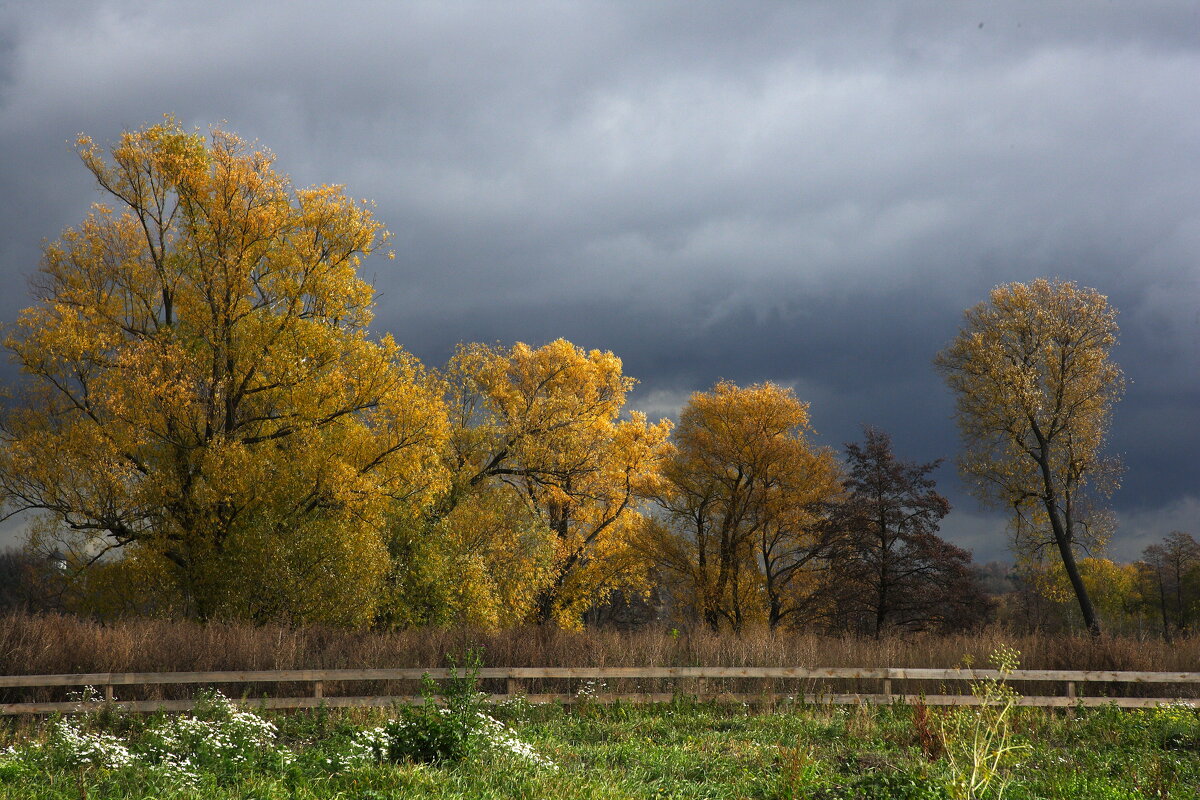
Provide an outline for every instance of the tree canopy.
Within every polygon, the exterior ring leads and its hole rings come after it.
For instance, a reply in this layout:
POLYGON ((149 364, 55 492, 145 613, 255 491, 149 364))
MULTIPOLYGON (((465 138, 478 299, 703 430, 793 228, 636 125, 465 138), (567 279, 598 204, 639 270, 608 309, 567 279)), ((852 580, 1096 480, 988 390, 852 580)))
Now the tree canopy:
MULTIPOLYGON (((137 572, 156 595, 169 588, 182 608, 201 617, 229 613, 247 617, 368 621, 386 565, 383 522, 399 503, 416 503, 444 481, 438 452, 448 430, 444 412, 420 365, 387 336, 375 341, 367 333, 375 293, 356 273, 360 260, 387 240, 370 211, 333 186, 298 189, 273 168, 273 156, 222 130, 204 137, 171 120, 124 134, 107 156, 86 136, 78 140, 79 153, 113 205, 96 205, 81 225, 46 247, 34 299, 4 340, 27 376, 22 395, 3 419, 0 482, 9 509, 41 512, 40 533, 68 551, 73 567, 100 561, 115 548, 126 552, 118 569, 137 572)), ((115 582, 136 585, 127 573, 115 582)))
MULTIPOLYGON (((958 627, 975 621, 984 606, 966 553, 935 535, 949 505, 934 489, 930 465, 898 461, 885 434, 868 428, 864 445, 848 445, 846 463, 814 443, 808 405, 781 385, 722 382, 691 396, 674 426, 625 407, 635 383, 616 354, 557 339, 541 345, 461 344, 443 369, 427 369, 391 337, 370 333, 376 292, 358 273, 364 258, 385 249, 389 236, 367 205, 337 186, 297 187, 275 168, 274 155, 226 131, 190 132, 171 119, 126 133, 108 149, 81 135, 78 153, 106 199, 44 249, 30 304, 2 340, 24 376, 0 417, 0 496, 7 514, 34 513, 30 543, 54 562, 27 553, 0 565, 23 588, 0 602, 34 602, 34 583, 53 589, 55 607, 106 616, 134 613, 382 626, 462 624, 490 629, 532 623, 574 627, 658 591, 677 617, 716 629, 790 625, 879 634, 890 628, 958 627)), ((1178 532, 1125 567, 1093 556, 1111 531, 1104 505, 1119 471, 1102 447, 1124 381, 1110 354, 1116 339, 1115 313, 1100 294, 1068 282, 1038 280, 1001 286, 967 314, 960 334, 935 360, 957 398, 957 420, 965 445, 959 468, 981 500, 1011 511, 1021 565, 1010 577, 1056 602, 1070 586, 1088 629, 1099 635, 1098 612, 1142 623, 1152 608, 1165 636, 1193 630, 1200 611, 1200 547, 1178 532)))
POLYGON ((792 391, 767 382, 743 388, 724 380, 707 392, 695 392, 681 413, 673 451, 663 470, 663 480, 654 497, 661 512, 649 529, 649 550, 673 581, 683 601, 691 604, 705 624, 715 630, 724 624, 738 631, 750 622, 765 621, 772 626, 806 616, 813 600, 809 570, 818 566, 828 544, 827 529, 820 524, 824 504, 841 492, 839 471, 831 451, 811 445, 808 405, 798 400, 792 391))
POLYGON ((1026 557, 1039 558, 1047 546, 1055 548, 1074 589, 1087 627, 1098 637, 1101 625, 1076 564, 1077 550, 1104 545, 1111 526, 1101 503, 1115 487, 1118 466, 1102 452, 1114 407, 1124 388, 1122 373, 1110 356, 1117 337, 1116 314, 1102 295, 1071 282, 1038 279, 1027 284, 1013 283, 994 288, 989 300, 966 311, 963 329, 935 361, 957 398, 957 421, 965 448, 959 462, 960 470, 981 500, 1012 512, 1019 551, 1026 557))
POLYGON ((880 636, 889 629, 916 630, 963 627, 984 618, 987 604, 970 569, 970 554, 937 536, 939 522, 950 512, 950 503, 937 492, 930 474, 940 462, 921 464, 896 459, 889 435, 880 430, 866 426, 864 442, 847 444, 848 470, 845 499, 834 508, 831 525, 839 532, 831 559, 832 595, 835 599, 837 627, 880 636))

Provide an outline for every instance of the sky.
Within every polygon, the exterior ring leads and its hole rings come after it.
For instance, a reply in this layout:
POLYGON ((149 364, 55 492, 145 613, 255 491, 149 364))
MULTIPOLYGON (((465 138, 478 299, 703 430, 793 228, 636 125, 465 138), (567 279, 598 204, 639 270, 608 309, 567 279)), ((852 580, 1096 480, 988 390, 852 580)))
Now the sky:
POLYGON ((374 257, 364 267, 379 293, 374 332, 390 332, 425 363, 439 366, 460 341, 542 344, 559 337, 618 354, 640 385, 628 404, 656 416, 674 416, 690 395, 721 380, 786 384, 809 405, 817 443, 840 449, 868 423, 890 432, 900 459, 945 461, 934 475, 954 507, 941 532, 983 561, 1008 558, 1004 517, 980 509, 954 473, 959 446, 951 397, 931 361, 959 330, 963 312, 1000 284, 1054 276, 1098 290, 1118 309, 1121 340, 1115 352, 1129 383, 1114 418, 1109 450, 1126 464, 1111 555, 1129 560, 1174 529, 1200 534, 1200 15, 1192 0, 1173 2, 720 2, 247 2, 45 2, 0 2, 0 320, 11 321, 29 300, 27 281, 39 266, 40 248, 102 199, 71 145, 81 131, 105 144, 168 113, 203 131, 216 124, 271 149, 296 185, 344 184, 351 196, 369 198, 393 235, 394 262, 374 257))

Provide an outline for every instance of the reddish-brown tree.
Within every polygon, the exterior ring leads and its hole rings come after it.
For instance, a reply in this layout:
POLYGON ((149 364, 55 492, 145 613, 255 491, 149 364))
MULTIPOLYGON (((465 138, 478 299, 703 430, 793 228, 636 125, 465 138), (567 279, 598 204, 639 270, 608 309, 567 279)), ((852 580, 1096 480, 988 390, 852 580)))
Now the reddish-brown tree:
POLYGON ((951 509, 948 500, 934 490, 935 482, 928 476, 940 462, 922 464, 900 461, 894 457, 888 433, 866 426, 864 444, 847 443, 848 468, 847 497, 834 514, 833 522, 841 536, 830 567, 835 601, 834 618, 840 626, 878 637, 889 628, 923 629, 960 627, 980 619, 988 606, 970 566, 971 555, 936 535, 939 523, 951 509))

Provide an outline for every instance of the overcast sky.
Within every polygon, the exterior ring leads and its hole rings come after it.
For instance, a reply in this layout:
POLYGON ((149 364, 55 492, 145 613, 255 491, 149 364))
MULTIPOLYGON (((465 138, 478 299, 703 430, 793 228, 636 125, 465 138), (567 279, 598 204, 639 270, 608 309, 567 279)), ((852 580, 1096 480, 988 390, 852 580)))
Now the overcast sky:
POLYGON ((867 422, 890 431, 902 459, 948 459, 936 476, 955 507, 941 530, 983 561, 1007 556, 1003 519, 980 511, 953 474, 958 445, 950 397, 930 361, 957 332, 962 312, 999 283, 1058 276, 1101 291, 1120 310, 1121 342, 1116 355, 1130 382, 1115 418, 1111 446, 1128 468, 1115 502, 1121 526, 1111 552, 1127 559, 1175 528, 1200 536, 1200 18, 1194 2, 769 2, 242 2, 6 2, 0 9, 0 317, 9 322, 27 301, 26 279, 38 267, 40 242, 79 222, 99 195, 69 143, 82 131, 105 143, 168 112, 203 130, 216 122, 271 149, 297 184, 342 183, 354 196, 370 198, 395 238, 396 259, 366 265, 380 293, 376 323, 429 364, 441 364, 458 340, 543 343, 561 336, 585 347, 614 350, 641 384, 631 405, 672 417, 689 394, 719 380, 779 382, 809 402, 819 442, 840 448, 867 422))

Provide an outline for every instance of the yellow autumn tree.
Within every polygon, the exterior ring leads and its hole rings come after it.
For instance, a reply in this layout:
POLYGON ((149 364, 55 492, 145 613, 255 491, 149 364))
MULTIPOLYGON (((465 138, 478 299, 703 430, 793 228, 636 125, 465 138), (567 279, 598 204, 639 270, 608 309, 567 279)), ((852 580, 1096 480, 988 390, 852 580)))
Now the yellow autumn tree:
POLYGON ((841 475, 832 451, 811 445, 808 406, 787 389, 768 382, 744 388, 723 380, 709 392, 694 392, 683 412, 655 499, 660 512, 647 529, 649 550, 702 620, 715 631, 724 623, 739 631, 750 622, 768 622, 772 627, 808 615, 817 599, 817 569, 831 542, 832 531, 822 523, 826 505, 841 494, 841 475))
POLYGON ((80 570, 103 563, 117 582, 174 587, 180 608, 199 617, 227 616, 357 623, 371 620, 388 562, 384 518, 402 507, 414 512, 443 482, 439 452, 447 430, 444 408, 419 363, 388 337, 368 337, 375 292, 356 274, 361 259, 384 243, 386 234, 370 212, 335 186, 298 189, 273 168, 273 156, 220 129, 204 137, 168 117, 164 123, 125 133, 107 155, 89 137, 79 137, 78 152, 110 200, 48 247, 34 285, 35 301, 9 330, 5 343, 27 376, 20 399, 3 417, 0 482, 9 511, 39 511, 41 537, 66 550, 80 570))
MULTIPOLYGON (((1078 560, 1078 569, 1098 612, 1104 615, 1113 627, 1118 628, 1123 624, 1127 629, 1135 623, 1139 622, 1144 610, 1138 565, 1134 563, 1118 563, 1106 558, 1086 557, 1078 560)), ((1025 573, 1039 593, 1046 599, 1061 605, 1069 618, 1070 604, 1074 598, 1073 587, 1061 562, 1047 560, 1026 565, 1025 573)))
MULTIPOLYGON (((625 399, 635 380, 623 374, 621 360, 610 352, 586 351, 561 338, 537 349, 520 342, 510 348, 473 344, 461 346, 442 377, 452 430, 444 461, 452 481, 432 513, 432 529, 461 564, 474 564, 500 610, 490 614, 500 624, 526 620, 576 627, 587 608, 605 601, 614 590, 645 591, 648 567, 633 544, 640 527, 642 497, 654 485, 670 428, 668 420, 651 425, 638 411, 623 416, 625 399)), ((489 615, 480 609, 475 616, 486 623, 489 615)))
POLYGON ((989 300, 966 311, 962 331, 935 361, 957 398, 957 421, 965 447, 958 466, 980 500, 1012 512, 1020 556, 1033 559, 1047 546, 1056 549, 1079 605, 1086 626, 1095 637, 1100 635, 1100 621, 1077 565, 1078 552, 1103 545, 1111 526, 1101 503, 1116 486, 1117 465, 1101 453, 1114 407, 1124 388, 1121 370, 1109 357, 1117 338, 1116 314, 1103 295, 1070 282, 1040 279, 1027 283, 1010 283, 993 289, 989 300))
POLYGON ((391 531, 393 570, 390 576, 388 598, 378 622, 394 627, 441 626, 463 625, 488 631, 517 626, 533 620, 538 591, 551 579, 556 550, 554 533, 531 514, 522 499, 503 485, 482 484, 459 496, 453 507, 433 503, 425 518, 397 520, 391 531))

